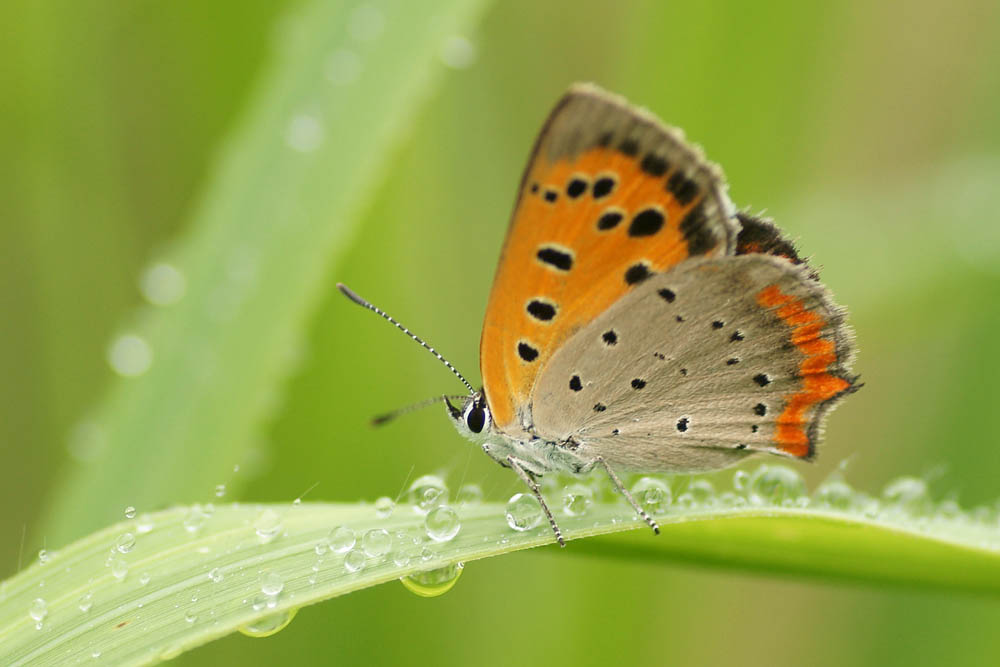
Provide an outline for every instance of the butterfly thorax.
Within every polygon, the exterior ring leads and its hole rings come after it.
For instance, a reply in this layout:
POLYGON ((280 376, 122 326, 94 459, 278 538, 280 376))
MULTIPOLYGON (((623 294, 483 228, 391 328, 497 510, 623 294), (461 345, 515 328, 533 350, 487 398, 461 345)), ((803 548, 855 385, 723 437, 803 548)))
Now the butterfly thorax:
POLYGON ((492 418, 492 413, 484 395, 481 391, 467 398, 460 409, 448 404, 449 413, 456 428, 463 436, 480 445, 489 456, 505 467, 509 467, 508 457, 513 457, 532 474, 541 475, 550 472, 584 473, 593 468, 595 462, 576 455, 574 443, 560 442, 548 439, 535 432, 530 416, 530 410, 526 409, 517 422, 500 428, 492 418))

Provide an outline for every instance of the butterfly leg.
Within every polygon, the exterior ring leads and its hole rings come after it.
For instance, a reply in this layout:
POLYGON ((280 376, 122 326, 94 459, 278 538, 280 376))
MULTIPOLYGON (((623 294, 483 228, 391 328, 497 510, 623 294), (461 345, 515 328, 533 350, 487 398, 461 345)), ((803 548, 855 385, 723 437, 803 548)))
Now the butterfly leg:
POLYGON ((607 473, 618 491, 623 495, 633 508, 638 515, 653 529, 654 533, 658 535, 660 531, 658 524, 647 512, 640 507, 632 495, 625 487, 619 478, 609 465, 604 458, 599 456, 594 461, 600 464, 607 473))
POLYGON ((538 486, 532 477, 523 466, 523 462, 512 456, 508 455, 506 459, 509 465, 528 486, 531 490, 540 504, 549 521, 551 527, 560 546, 565 548, 565 543, 560 530, 538 486))

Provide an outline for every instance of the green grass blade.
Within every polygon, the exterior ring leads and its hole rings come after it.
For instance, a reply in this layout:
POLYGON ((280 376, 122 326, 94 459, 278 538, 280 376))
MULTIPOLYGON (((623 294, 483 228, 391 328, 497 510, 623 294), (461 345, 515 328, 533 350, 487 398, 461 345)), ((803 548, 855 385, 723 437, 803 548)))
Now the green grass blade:
MULTIPOLYGON (((61 543, 111 521, 127 504, 147 508, 206 498, 215 484, 226 481, 274 407, 282 378, 292 369, 304 323, 328 285, 331 269, 376 184, 391 172, 394 146, 443 67, 436 61, 447 38, 466 32, 486 0, 438 0, 434 2, 384 1, 351 7, 335 2, 310 2, 278 26, 274 61, 264 76, 244 120, 222 151, 217 168, 184 237, 160 259, 178 270, 187 290, 178 302, 144 311, 126 331, 135 334, 122 349, 123 376, 79 431, 74 450, 86 462, 74 469, 57 491, 40 533, 51 543, 61 543)), ((168 269, 165 301, 175 297, 179 282, 168 269)))
MULTIPOLYGON (((371 505, 314 503, 177 508, 143 516, 106 528, 55 553, 0 585, 0 664, 56 664, 97 655, 115 664, 144 664, 168 657, 250 625, 258 635, 279 630, 299 607, 399 578, 532 547, 547 546, 560 557, 601 554, 643 563, 672 562, 851 581, 1000 595, 1000 535, 993 512, 963 513, 950 503, 930 504, 921 481, 905 478, 892 485, 881 502, 858 493, 836 480, 821 487, 810 500, 792 469, 765 464, 750 478, 742 490, 718 494, 698 481, 657 515, 663 534, 654 537, 624 502, 605 501, 606 487, 595 490, 599 500, 574 517, 561 511, 559 521, 570 545, 559 551, 545 521, 519 533, 507 527, 502 503, 479 503, 457 507, 461 528, 452 539, 440 542, 429 539, 424 517, 404 504, 382 519, 371 505), (357 538, 349 552, 331 548, 331 530, 346 525, 357 538), (368 531, 385 531, 386 544, 378 549, 368 531)), ((443 592, 448 586, 424 586, 417 593, 443 592)))

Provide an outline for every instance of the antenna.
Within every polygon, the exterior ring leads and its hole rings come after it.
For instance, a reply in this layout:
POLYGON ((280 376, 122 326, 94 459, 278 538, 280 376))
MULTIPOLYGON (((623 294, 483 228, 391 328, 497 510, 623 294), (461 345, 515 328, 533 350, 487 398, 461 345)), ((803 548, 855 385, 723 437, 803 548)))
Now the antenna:
MULTIPOLYGON (((375 313, 395 326, 404 333, 427 350, 452 371, 455 376, 468 388, 470 395, 476 395, 476 390, 452 364, 433 348, 426 343, 418 336, 410 331, 404 326, 388 314, 366 300, 342 283, 337 283, 338 289, 348 298, 355 303, 375 313)), ((394 415, 387 415, 390 420, 394 415)), ((375 423, 383 423, 384 419, 375 423)))
POLYGON ((462 399, 467 398, 463 395, 444 395, 434 397, 373 417, 371 421, 371 426, 380 426, 403 415, 434 404, 442 402, 446 403, 453 414, 458 417, 459 411, 452 406, 449 399, 462 399))

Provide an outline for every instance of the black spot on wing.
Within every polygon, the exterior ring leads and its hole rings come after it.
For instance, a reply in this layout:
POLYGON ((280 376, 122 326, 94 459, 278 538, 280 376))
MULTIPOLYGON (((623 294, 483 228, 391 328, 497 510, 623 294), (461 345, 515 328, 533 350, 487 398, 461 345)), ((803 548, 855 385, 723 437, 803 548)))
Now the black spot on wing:
POLYGON ((623 215, 621 212, 614 210, 609 210, 601 215, 597 222, 597 229, 600 231, 607 231, 616 227, 623 220, 623 215))
POLYGON ((539 299, 532 299, 526 306, 527 311, 534 319, 541 321, 550 321, 556 316, 556 309, 553 304, 539 299))
POLYGON ((526 362, 533 362, 539 355, 538 350, 530 344, 521 340, 517 345, 517 351, 520 358, 526 362))
POLYGON ((561 249, 551 246, 542 246, 537 252, 537 258, 548 266, 561 271, 568 271, 572 268, 573 262, 573 258, 571 254, 561 249))
POLYGON ((566 193, 568 197, 575 199, 581 196, 587 189, 588 183, 581 178, 576 177, 570 180, 566 188, 566 193))
POLYGON ((651 176, 658 177, 662 176, 667 172, 669 165, 667 161, 662 157, 651 153, 647 153, 640 162, 640 169, 651 176))
POLYGON ((648 208, 641 211, 634 216, 629 226, 628 233, 629 237, 641 237, 654 235, 664 226, 665 218, 663 212, 655 208, 648 208))
POLYGON ((601 199, 611 194, 616 184, 616 179, 609 176, 602 176, 595 181, 592 190, 592 196, 596 199, 601 199))
POLYGON ((582 390, 583 386, 580 377, 577 375, 573 375, 569 382, 569 387, 572 391, 577 392, 582 390))
POLYGON ((638 263, 629 267, 624 274, 624 279, 628 285, 635 285, 647 279, 652 275, 647 265, 642 263, 638 263))

